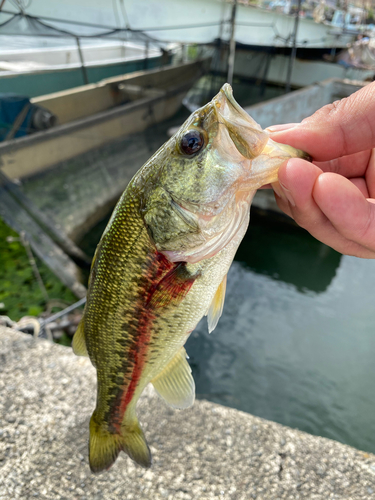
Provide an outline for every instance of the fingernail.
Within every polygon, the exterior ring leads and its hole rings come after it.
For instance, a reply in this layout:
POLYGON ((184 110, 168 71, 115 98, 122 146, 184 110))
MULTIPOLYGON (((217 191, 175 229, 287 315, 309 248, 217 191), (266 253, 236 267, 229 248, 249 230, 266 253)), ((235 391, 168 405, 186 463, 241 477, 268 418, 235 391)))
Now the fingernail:
POLYGON ((284 197, 278 182, 276 182, 271 184, 272 188, 278 197, 282 198, 284 197))
POLYGON ((267 132, 271 133, 283 131, 291 129, 299 125, 299 123, 289 123, 287 124, 273 125, 265 129, 267 132))
POLYGON ((284 185, 283 185, 281 181, 279 181, 279 184, 283 192, 283 193, 286 197, 290 204, 294 207, 296 206, 295 202, 293 198, 290 190, 284 185))
POLYGON ((274 182, 276 183, 272 183, 272 187, 276 195, 286 203, 289 201, 284 192, 279 184, 279 182, 274 182))

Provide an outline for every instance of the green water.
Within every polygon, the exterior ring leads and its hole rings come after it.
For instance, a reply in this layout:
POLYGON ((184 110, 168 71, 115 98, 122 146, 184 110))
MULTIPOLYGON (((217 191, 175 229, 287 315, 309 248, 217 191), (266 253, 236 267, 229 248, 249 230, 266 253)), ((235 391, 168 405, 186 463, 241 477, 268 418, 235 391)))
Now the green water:
POLYGON ((208 336, 205 318, 201 322, 186 345, 192 367, 199 397, 237 408, 268 419, 318 435, 329 437, 364 450, 375 452, 375 379, 374 290, 375 262, 340 255, 316 241, 304 231, 293 231, 255 219, 249 229, 229 273, 226 302, 223 315, 215 332, 208 336))

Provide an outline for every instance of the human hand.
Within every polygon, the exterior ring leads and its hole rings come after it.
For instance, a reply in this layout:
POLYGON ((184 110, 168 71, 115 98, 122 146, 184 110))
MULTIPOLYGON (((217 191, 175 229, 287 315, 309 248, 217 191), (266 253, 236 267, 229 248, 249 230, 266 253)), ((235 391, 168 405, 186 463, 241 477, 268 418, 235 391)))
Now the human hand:
POLYGON ((278 206, 317 239, 344 254, 365 258, 375 258, 375 151, 375 108, 375 81, 347 98, 325 106, 299 124, 293 124, 274 126, 268 129, 273 140, 291 145, 312 155, 313 163, 298 159, 291 159, 279 168, 279 183, 273 185, 278 206))

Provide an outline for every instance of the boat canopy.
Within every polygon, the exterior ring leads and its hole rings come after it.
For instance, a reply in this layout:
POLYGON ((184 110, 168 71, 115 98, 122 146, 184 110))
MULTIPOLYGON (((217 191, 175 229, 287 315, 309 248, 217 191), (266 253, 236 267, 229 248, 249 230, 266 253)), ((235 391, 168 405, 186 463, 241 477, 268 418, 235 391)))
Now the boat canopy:
POLYGON ((166 43, 158 40, 139 30, 135 30, 128 28, 118 28, 87 23, 63 20, 58 20, 43 18, 22 13, 18 13, 14 14, 3 10, 1 14, 9 14, 11 17, 4 22, 0 24, 0 35, 15 36, 22 36, 64 38, 86 39, 90 38, 127 41, 145 44, 149 46, 164 47, 166 43))

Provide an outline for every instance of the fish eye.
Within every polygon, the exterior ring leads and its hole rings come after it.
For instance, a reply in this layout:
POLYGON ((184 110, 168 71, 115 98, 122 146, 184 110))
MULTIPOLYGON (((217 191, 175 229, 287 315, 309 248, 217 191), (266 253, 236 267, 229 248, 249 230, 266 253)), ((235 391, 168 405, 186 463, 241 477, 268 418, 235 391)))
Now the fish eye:
POLYGON ((185 154, 190 155, 197 153, 204 145, 204 138, 202 133, 197 130, 190 130, 183 135, 181 139, 180 145, 181 149, 185 154))

